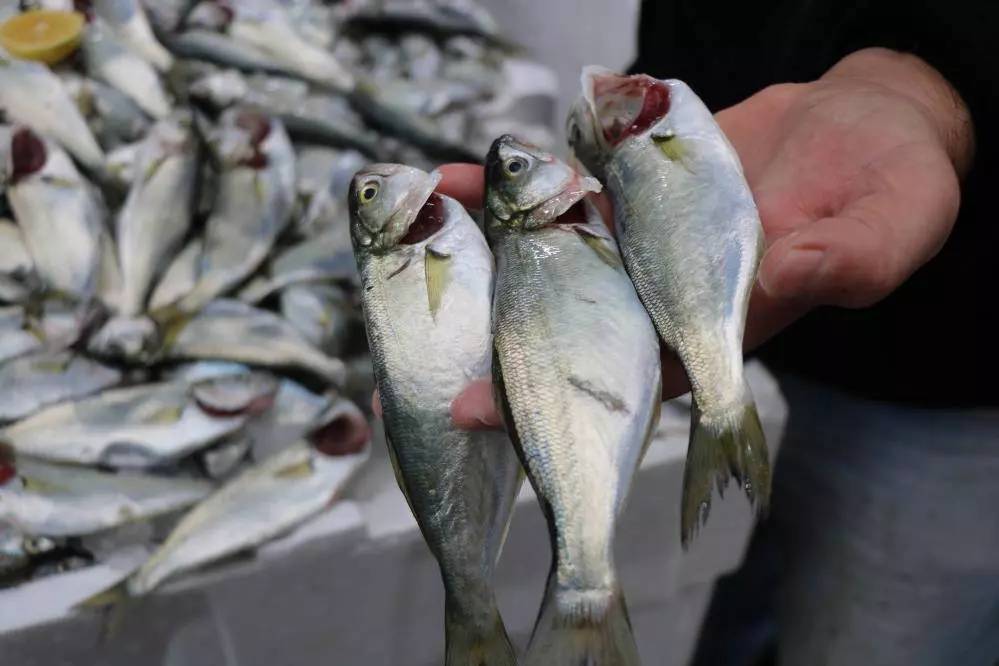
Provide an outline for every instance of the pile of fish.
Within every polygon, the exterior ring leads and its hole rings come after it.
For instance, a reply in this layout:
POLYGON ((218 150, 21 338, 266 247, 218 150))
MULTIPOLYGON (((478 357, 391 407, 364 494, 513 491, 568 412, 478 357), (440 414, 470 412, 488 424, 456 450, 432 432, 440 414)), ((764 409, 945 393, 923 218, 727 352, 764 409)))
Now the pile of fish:
POLYGON ((614 527, 659 420, 661 397, 660 340, 680 358, 693 388, 691 433, 680 505, 681 541, 686 547, 707 519, 714 487, 722 492, 733 477, 759 511, 766 511, 771 486, 767 448, 756 407, 743 374, 742 343, 749 297, 762 251, 763 229, 737 155, 705 106, 683 81, 623 75, 595 67, 583 71, 581 96, 570 111, 566 133, 575 156, 592 175, 582 175, 545 150, 505 134, 493 142, 485 161, 485 193, 481 228, 458 202, 435 191, 441 175, 403 164, 371 164, 355 176, 350 188, 351 229, 362 285, 362 301, 388 443, 401 487, 440 567, 445 593, 446 663, 509 666, 519 662, 498 610, 491 581, 521 481, 518 459, 535 491, 550 529, 552 563, 539 614, 522 662, 531 666, 634 666, 640 659, 614 563, 614 527), (490 377, 507 432, 458 430, 451 420, 452 399, 474 380, 490 377), (606 188, 614 205, 614 238, 590 197, 606 188))
MULTIPOLYGON (((317 0, 38 0, 31 3, 3 0, 0 19, 35 9, 84 12, 86 19, 77 51, 54 65, 16 58, 0 49, 0 587, 102 561, 111 549, 136 540, 154 551, 147 562, 95 604, 148 593, 167 578, 273 539, 324 510, 368 455, 369 423, 357 404, 367 405, 374 384, 359 307, 359 279, 351 247, 346 192, 354 172, 374 160, 407 162, 428 169, 445 160, 481 160, 511 104, 509 62, 519 61, 516 48, 501 39, 491 18, 469 0, 377 0, 339 4, 317 0)), ((537 141, 551 140, 548 126, 525 127, 537 141)), ((519 467, 503 449, 513 476, 519 467)))

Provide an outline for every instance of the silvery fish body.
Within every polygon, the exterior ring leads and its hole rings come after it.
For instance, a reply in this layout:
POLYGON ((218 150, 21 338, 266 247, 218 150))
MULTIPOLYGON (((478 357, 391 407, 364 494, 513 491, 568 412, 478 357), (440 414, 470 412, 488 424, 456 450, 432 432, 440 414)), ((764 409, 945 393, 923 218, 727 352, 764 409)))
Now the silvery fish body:
POLYGON ((38 290, 39 281, 34 269, 34 263, 25 245, 21 231, 15 223, 6 219, 0 219, 0 302, 17 303, 26 301, 32 293, 38 290))
POLYGON ((105 224, 106 210, 98 192, 78 171, 69 157, 61 148, 26 127, 14 129, 10 144, 12 168, 7 196, 39 276, 49 288, 84 300, 95 295, 100 287, 102 252, 107 235, 105 224))
POLYGON ((21 419, 48 405, 85 396, 112 387, 121 381, 121 371, 68 351, 57 351, 23 356, 0 366, 0 423, 21 419))
POLYGON ((101 17, 95 17, 85 28, 82 44, 82 50, 89 75, 104 82, 125 94, 150 116, 159 119, 167 117, 172 109, 172 103, 155 68, 146 60, 126 46, 101 17))
POLYGON ((660 81, 644 75, 623 76, 593 66, 582 73, 583 96, 571 111, 567 131, 577 157, 606 184, 615 205, 615 224, 629 273, 664 342, 678 354, 690 380, 694 404, 681 513, 681 533, 685 546, 707 518, 713 486, 724 487, 732 475, 762 512, 769 502, 770 476, 767 448, 753 399, 743 373, 743 336, 748 305, 764 243, 761 222, 737 154, 707 108, 687 85, 677 80, 660 81))
POLYGON ((191 394, 189 385, 181 382, 164 382, 109 390, 93 396, 48 407, 0 431, 0 437, 11 444, 19 454, 56 462, 83 464, 105 464, 124 467, 148 467, 173 461, 242 427, 248 418, 248 413, 218 414, 205 410, 191 394))
POLYGON ((181 359, 218 359, 269 367, 288 367, 300 369, 315 375, 334 385, 342 384, 345 371, 342 361, 325 355, 306 341, 296 329, 279 316, 269 311, 255 308, 240 301, 217 299, 191 318, 182 318, 166 325, 164 354, 166 358, 181 359))
POLYGON ((18 459, 15 464, 17 476, 6 483, 0 483, 0 521, 8 522, 25 534, 36 536, 59 537, 82 536, 186 508, 207 496, 213 490, 210 483, 194 479, 160 477, 130 473, 115 473, 88 469, 83 467, 51 464, 29 459, 18 459))
POLYGON ((328 281, 357 282, 357 268, 350 248, 349 229, 344 243, 342 228, 337 228, 287 248, 276 255, 269 267, 269 276, 256 279, 248 284, 240 293, 239 299, 249 303, 256 303, 276 292, 296 284, 328 281))
POLYGON ((309 343, 328 354, 339 355, 343 350, 344 343, 354 318, 352 304, 344 290, 334 285, 326 284, 301 284, 288 287, 281 292, 279 305, 282 316, 297 329, 309 343))
POLYGON ((143 311, 154 279, 177 250, 191 223, 198 162, 198 151, 190 116, 184 113, 156 123, 144 141, 138 157, 135 177, 124 205, 117 218, 117 244, 123 282, 123 289, 120 304, 122 315, 137 315, 143 311))
POLYGON ((503 401, 507 424, 548 520, 552 540, 553 562, 545 596, 524 662, 531 665, 638 664, 638 655, 613 562, 615 525, 657 421, 661 402, 659 348, 655 331, 626 273, 614 240, 592 207, 584 222, 555 221, 558 216, 600 185, 593 178, 583 178, 547 153, 520 143, 508 135, 495 140, 486 161, 486 228, 498 263, 494 307, 495 358, 493 372, 503 401))
POLYGON ((217 185, 217 194, 211 216, 206 223, 204 250, 200 262, 198 283, 176 305, 181 312, 196 312, 214 298, 235 286, 252 273, 267 256, 276 238, 287 227, 294 201, 295 177, 294 151, 280 121, 246 109, 234 108, 225 112, 210 139, 213 150, 222 162, 222 172, 217 185))
POLYGON ((362 285, 364 311, 389 448, 398 479, 432 553, 438 559, 445 588, 446 664, 516 664, 516 659, 497 609, 492 584, 492 574, 506 535, 513 502, 521 483, 520 467, 506 437, 498 432, 466 432, 452 425, 449 403, 469 381, 488 375, 491 357, 489 312, 493 278, 493 260, 481 232, 463 208, 455 200, 432 193, 439 177, 403 165, 375 164, 357 173, 350 191, 352 233, 362 285))
POLYGON ((148 307, 149 311, 156 311, 180 300, 192 290, 197 282, 199 265, 204 246, 203 238, 195 237, 175 256, 163 274, 149 299, 148 307))
POLYGON ((321 442, 318 446, 309 441, 301 441, 235 477, 182 518, 163 544, 144 565, 126 580, 125 588, 129 596, 146 595, 168 579, 243 550, 261 545, 288 532, 328 508, 335 500, 340 489, 362 465, 369 455, 368 435, 363 419, 358 413, 359 423, 354 423, 350 441, 321 442))
POLYGON ((45 350, 54 352, 66 349, 76 343, 83 328, 87 326, 86 318, 80 311, 63 303, 47 301, 42 304, 41 314, 30 313, 22 306, 0 307, 0 364, 25 354, 45 350))
POLYGON ((104 154, 72 99, 60 79, 45 65, 34 62, 6 58, 0 53, 0 105, 9 120, 32 128, 37 133, 51 137, 68 151, 82 164, 92 171, 100 171, 104 161, 104 154))
POLYGON ((173 62, 173 57, 157 40, 153 33, 144 9, 138 0, 92 0, 97 15, 106 21, 125 44, 159 70, 165 72, 170 68, 173 62))

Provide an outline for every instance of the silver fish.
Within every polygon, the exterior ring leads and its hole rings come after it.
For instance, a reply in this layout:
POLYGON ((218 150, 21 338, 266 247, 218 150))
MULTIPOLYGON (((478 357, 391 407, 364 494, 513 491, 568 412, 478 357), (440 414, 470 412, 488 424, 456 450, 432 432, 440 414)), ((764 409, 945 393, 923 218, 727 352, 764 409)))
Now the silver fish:
POLYGON ((167 47, 178 57, 195 60, 204 60, 227 67, 231 67, 248 72, 265 72, 288 75, 294 75, 279 64, 275 62, 264 52, 249 44, 245 44, 212 29, 188 29, 180 33, 166 36, 164 41, 167 47))
POLYGON ((289 324, 279 316, 235 300, 217 299, 191 318, 182 317, 169 323, 164 334, 165 345, 163 351, 165 358, 182 359, 213 359, 226 360, 266 367, 293 367, 309 372, 334 385, 340 385, 344 378, 344 367, 342 361, 327 356, 311 345, 289 324))
POLYGON ((135 572, 113 590, 96 596, 83 605, 98 606, 118 601, 123 597, 139 597, 150 593, 167 580, 241 551, 261 545, 288 532, 327 509, 336 499, 340 490, 369 456, 369 429, 361 414, 357 412, 312 435, 309 441, 300 441, 284 451, 241 473, 183 517, 160 548, 135 572))
POLYGON ((194 99, 206 101, 216 108, 223 109, 235 104, 254 109, 264 114, 280 118, 294 139, 336 147, 354 148, 372 157, 379 153, 376 134, 366 128, 362 120, 351 108, 344 98, 312 91, 305 81, 257 73, 248 76, 231 69, 204 73, 189 84, 188 91, 194 99))
POLYGON ((148 467, 174 461, 240 428, 252 414, 248 411, 219 415, 202 407, 192 395, 188 384, 176 382, 163 382, 109 390, 87 398, 48 407, 0 431, 0 436, 11 444, 18 453, 55 462, 86 464, 106 464, 118 467, 148 467))
POLYGON ((595 179, 582 177, 551 155, 506 136, 496 139, 486 160, 486 227, 497 263, 493 326, 496 352, 493 373, 506 416, 505 420, 548 521, 553 559, 545 596, 524 661, 528 665, 635 664, 640 663, 613 561, 614 528, 642 456, 654 433, 661 402, 659 347, 655 331, 627 275, 615 243, 592 205, 583 221, 555 220, 588 193, 602 189, 595 179))
POLYGON ((172 103, 155 68, 151 64, 125 45, 103 19, 96 17, 86 25, 81 46, 89 75, 104 82, 125 94, 150 116, 159 119, 165 118, 171 113, 172 103))
POLYGON ((116 89, 99 81, 85 77, 72 70, 59 71, 59 76, 67 90, 86 119, 89 127, 102 145, 111 147, 136 141, 144 136, 150 125, 150 119, 134 101, 116 89))
POLYGON ((342 239, 342 230, 336 229, 289 247, 278 254, 269 266, 269 276, 252 281, 239 294, 240 300, 249 303, 258 303, 274 293, 296 284, 311 282, 339 281, 341 282, 357 282, 357 270, 349 244, 349 230, 347 242, 342 239))
POLYGON ((116 473, 93 470, 81 467, 51 464, 25 458, 15 461, 16 477, 0 485, 0 520, 11 524, 24 534, 51 537, 81 536, 184 509, 206 497, 212 491, 212 484, 202 480, 160 477, 130 473, 116 473))
POLYGON ((296 220, 296 228, 302 235, 314 237, 334 229, 341 232, 338 237, 346 249, 350 246, 349 226, 348 222, 349 214, 346 204, 348 189, 354 174, 368 162, 362 153, 352 150, 331 150, 327 148, 311 148, 299 151, 299 194, 305 204, 296 220))
POLYGON ((139 158, 146 145, 144 139, 130 143, 119 145, 108 153, 106 164, 107 172, 115 182, 125 190, 131 188, 137 173, 139 158))
POLYGON ((389 30, 422 31, 443 38, 459 35, 477 37, 501 46, 508 46, 507 42, 501 38, 496 21, 486 9, 476 2, 451 0, 444 2, 437 0, 377 0, 366 2, 351 3, 343 19, 344 31, 373 32, 389 30))
POLYGON ((110 25, 122 42, 161 71, 166 72, 173 63, 173 57, 157 40, 153 33, 142 4, 137 0, 92 0, 96 14, 110 25))
POLYGON ((713 486, 723 489, 732 475, 758 510, 764 513, 769 502, 770 476, 767 446, 751 392, 743 374, 743 338, 748 302, 765 241, 760 219, 738 157, 708 109, 687 85, 677 80, 660 81, 645 75, 623 76, 602 68, 588 67, 582 73, 583 96, 571 110, 566 131, 577 156, 590 171, 604 180, 615 203, 615 221, 628 271, 664 342, 678 354, 690 380, 694 404, 681 510, 681 536, 685 546, 708 517, 713 486))
POLYGON ((210 139, 214 151, 222 162, 223 170, 217 185, 217 196, 212 214, 206 224, 204 252, 201 257, 198 282, 176 305, 181 312, 195 312, 217 296, 237 285, 253 272, 267 256, 275 240, 288 224, 294 200, 295 175, 294 154, 290 141, 280 121, 246 109, 233 108, 223 114, 217 130, 210 139))
POLYGON ((283 317, 311 344, 325 353, 335 356, 341 355, 354 318, 353 307, 345 291, 337 286, 329 284, 301 284, 288 287, 281 292, 279 306, 283 317))
POLYGON ((402 36, 399 40, 399 46, 409 79, 416 81, 435 79, 441 70, 443 62, 443 54, 433 39, 420 33, 410 33, 402 36))
POLYGON ((23 302, 39 289, 39 280, 34 269, 34 264, 25 244, 20 230, 16 224, 6 219, 0 219, 0 302, 14 303, 23 302))
MULTIPOLYGON (((30 312, 20 306, 0 307, 0 364, 25 354, 43 350, 58 351, 65 349, 76 343, 87 324, 85 313, 60 301, 48 300, 42 303, 40 312, 30 312)), ((36 309, 33 303, 32 310, 36 309)))
POLYGON ((166 34, 176 32, 193 3, 193 0, 140 0, 152 26, 160 33, 166 34))
POLYGON ((43 353, 20 357, 0 366, 0 422, 14 421, 25 417, 48 405, 85 396, 111 387, 121 382, 121 371, 67 351, 43 353))
POLYGON ((71 153, 79 162, 92 171, 100 171, 104 161, 104 154, 60 79, 46 66, 39 63, 7 58, 0 52, 0 105, 9 120, 30 127, 36 132, 50 137, 71 153))
MULTIPOLYGON (((22 534, 11 526, 0 523, 0 586, 10 579, 15 578, 30 569, 32 560, 37 557, 53 551, 57 548, 56 542, 46 537, 33 537, 22 534)), ((0 473, 0 483, 2 483, 2 473, 0 473)))
POLYGON ((282 4, 268 0, 245 0, 224 6, 214 0, 199 3, 192 11, 187 20, 189 26, 220 30, 236 41, 253 47, 287 71, 319 85, 340 91, 350 91, 354 85, 354 77, 329 51, 310 42, 301 36, 282 4))
POLYGON ((106 360, 146 363, 153 361, 159 345, 159 332, 156 324, 150 317, 143 315, 135 316, 121 315, 110 318, 95 332, 87 339, 87 351, 93 355, 106 360))
POLYGON ((470 380, 487 375, 490 367, 490 301, 493 279, 493 260, 480 230, 458 202, 433 192, 440 177, 404 165, 373 164, 356 175, 350 193, 352 235, 362 282, 363 306, 389 448, 398 480, 432 553, 438 560, 445 587, 446 664, 516 664, 516 657, 495 603, 492 574, 504 542, 514 499, 523 480, 514 450, 502 433, 462 431, 453 426, 449 410, 451 400, 470 380))
POLYGON ((199 459, 202 467, 209 478, 216 480, 229 478, 240 466, 246 460, 252 445, 252 440, 245 433, 239 432, 224 439, 200 454, 199 459))
POLYGON ((12 167, 7 195, 39 276, 46 285, 55 290, 84 299, 94 296, 99 286, 102 248, 107 234, 105 224, 106 210, 97 190, 80 174, 67 154, 59 147, 26 127, 14 129, 10 144, 12 167))
POLYGON ((181 299, 192 290, 197 282, 199 265, 204 246, 203 238, 195 237, 175 256, 152 293, 148 305, 149 311, 156 311, 165 308, 181 299))
POLYGON ((117 218, 116 231, 120 265, 122 270, 123 288, 120 304, 122 315, 137 315, 143 311, 153 282, 179 247, 191 223, 199 155, 191 119, 189 113, 181 112, 155 124, 144 142, 137 161, 136 174, 127 198, 117 218))

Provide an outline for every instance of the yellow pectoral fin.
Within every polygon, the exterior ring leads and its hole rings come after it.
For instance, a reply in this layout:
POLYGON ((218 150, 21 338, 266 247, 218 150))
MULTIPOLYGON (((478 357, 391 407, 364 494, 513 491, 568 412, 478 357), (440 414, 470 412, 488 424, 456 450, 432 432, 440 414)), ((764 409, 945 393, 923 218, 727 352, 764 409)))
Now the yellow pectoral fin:
POLYGON ((30 492, 46 495, 51 495, 63 493, 67 491, 65 487, 39 479, 28 476, 24 476, 22 479, 24 489, 30 492))
POLYGON ((147 182, 152 179, 159 168, 165 163, 167 156, 161 155, 154 160, 148 165, 143 177, 143 182, 147 182))
POLYGON ((425 274, 429 307, 431 314, 435 319, 441 305, 443 294, 450 282, 450 256, 436 251, 428 246, 425 256, 425 274))
POLYGON ((182 406, 174 405, 168 405, 158 409, 142 419, 143 423, 148 424, 153 424, 164 425, 177 422, 181 417, 183 410, 182 406))
POLYGON ((307 477, 314 473, 314 469, 311 460, 307 459, 301 462, 292 464, 279 470, 274 474, 275 478, 286 479, 297 479, 307 477))
POLYGON ((576 227, 577 234, 583 241, 588 246, 593 250, 604 263, 615 269, 623 268, 621 258, 611 245, 612 241, 588 231, 582 227, 576 227))
POLYGON ((664 134, 653 134, 651 138, 666 158, 681 165, 689 171, 692 171, 689 166, 689 162, 685 142, 675 134, 671 133, 664 134))

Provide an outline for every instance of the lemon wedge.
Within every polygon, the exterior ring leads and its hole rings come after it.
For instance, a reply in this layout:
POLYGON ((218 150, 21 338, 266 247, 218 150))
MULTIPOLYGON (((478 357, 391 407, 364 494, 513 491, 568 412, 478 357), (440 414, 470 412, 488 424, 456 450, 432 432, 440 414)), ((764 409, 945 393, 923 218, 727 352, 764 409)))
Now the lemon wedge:
POLYGON ((85 19, 82 14, 70 11, 32 10, 14 16, 0 24, 0 45, 14 57, 54 64, 67 57, 79 47, 85 19))

